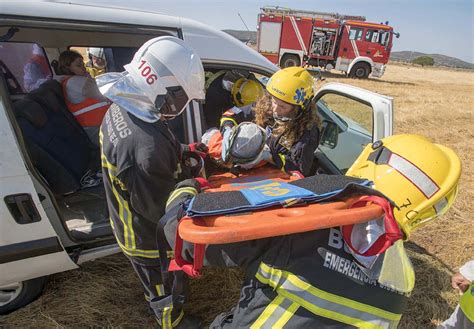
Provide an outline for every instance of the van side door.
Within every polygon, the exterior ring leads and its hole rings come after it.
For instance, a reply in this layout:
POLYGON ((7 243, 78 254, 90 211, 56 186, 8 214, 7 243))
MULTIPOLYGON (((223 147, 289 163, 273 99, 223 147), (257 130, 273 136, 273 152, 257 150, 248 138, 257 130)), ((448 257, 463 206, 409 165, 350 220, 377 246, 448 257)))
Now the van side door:
POLYGON ((38 56, 32 53, 40 49, 33 44, 24 43, 19 47, 12 47, 10 43, 1 42, 0 47, 0 132, 2 144, 0 152, 0 285, 5 285, 75 268, 77 267, 65 250, 45 212, 41 200, 42 196, 37 193, 25 164, 26 159, 22 156, 20 149, 25 146, 15 138, 17 128, 13 126, 12 94, 16 93, 18 97, 25 92, 25 76, 22 80, 15 78, 13 72, 18 71, 23 75, 25 65, 20 65, 23 57, 38 56))
POLYGON ((317 93, 315 97, 323 128, 322 135, 316 156, 318 161, 333 169, 333 173, 345 173, 356 159, 367 144, 391 135, 393 131, 393 98, 375 93, 361 88, 339 83, 326 83, 317 93))

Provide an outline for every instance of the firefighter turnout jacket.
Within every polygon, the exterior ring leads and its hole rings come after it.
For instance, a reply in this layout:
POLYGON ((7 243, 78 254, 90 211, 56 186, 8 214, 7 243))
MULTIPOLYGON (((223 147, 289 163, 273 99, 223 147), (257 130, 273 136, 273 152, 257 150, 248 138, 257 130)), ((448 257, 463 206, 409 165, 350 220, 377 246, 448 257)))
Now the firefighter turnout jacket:
MULTIPOLYGON (((222 245, 207 245, 205 253, 204 266, 242 267, 247 271, 238 303, 231 312, 219 315, 209 327, 214 328, 319 328, 323 327, 346 328, 354 327, 371 328, 396 328, 407 303, 408 297, 366 276, 356 263, 351 254, 346 251, 341 232, 338 227, 284 236, 222 245)), ((189 187, 183 187, 173 192, 167 206, 168 221, 165 227, 165 233, 170 245, 174 246, 178 218, 183 213, 182 206, 186 198, 190 198, 189 187)), ((192 262, 193 246, 185 241, 182 255, 186 260, 192 262)))
POLYGON ((180 158, 181 146, 164 121, 148 123, 139 119, 114 103, 110 107, 105 116, 101 128, 100 135, 103 178, 111 222, 118 244, 126 255, 141 263, 159 265, 159 254, 155 236, 158 221, 164 213, 166 201, 176 182, 181 171, 180 158))

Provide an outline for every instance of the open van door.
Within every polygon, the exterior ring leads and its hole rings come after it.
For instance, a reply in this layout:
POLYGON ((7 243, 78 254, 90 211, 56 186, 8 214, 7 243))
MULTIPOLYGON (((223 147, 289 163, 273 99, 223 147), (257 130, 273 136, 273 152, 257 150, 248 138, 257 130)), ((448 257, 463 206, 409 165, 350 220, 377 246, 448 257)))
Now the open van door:
POLYGON ((356 159, 367 144, 391 135, 393 131, 393 98, 371 92, 367 90, 345 84, 335 83, 326 83, 317 93, 315 97, 319 114, 322 120, 323 129, 320 144, 315 154, 317 160, 328 172, 344 174, 356 159))
POLYGON ((13 49, 8 43, 1 42, 0 49, 0 133, 2 144, 0 151, 0 296, 0 311, 9 304, 9 300, 22 292, 17 290, 27 286, 21 282, 50 274, 78 267, 71 259, 59 239, 43 208, 41 201, 42 196, 37 194, 20 150, 24 147, 15 139, 15 130, 11 123, 12 109, 12 96, 21 98, 25 91, 25 78, 20 82, 12 72, 16 70, 24 71, 24 66, 20 65, 21 56, 28 56, 25 51, 31 51, 30 56, 38 56, 37 51, 41 48, 34 44, 21 44, 21 49, 13 49))

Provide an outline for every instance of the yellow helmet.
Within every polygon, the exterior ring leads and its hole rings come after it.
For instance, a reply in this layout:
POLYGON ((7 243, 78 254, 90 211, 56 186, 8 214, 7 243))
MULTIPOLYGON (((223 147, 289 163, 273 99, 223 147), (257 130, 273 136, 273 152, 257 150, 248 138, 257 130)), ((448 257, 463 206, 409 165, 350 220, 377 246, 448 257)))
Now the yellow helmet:
POLYGON ((267 91, 273 96, 288 103, 300 106, 304 109, 309 105, 314 96, 313 84, 314 80, 310 73, 306 69, 299 67, 289 67, 280 70, 273 74, 266 86, 267 91))
POLYGON ((263 96, 263 89, 262 85, 258 82, 250 79, 240 78, 233 85, 231 90, 231 94, 233 102, 236 106, 240 107, 244 106, 249 105, 255 102, 261 97, 263 96))
POLYGON ((421 226, 443 214, 452 206, 458 191, 458 185, 461 173, 461 163, 459 157, 450 149, 444 146, 436 144, 421 136, 405 134, 388 137, 368 145, 345 175, 368 179, 374 182, 373 188, 383 193, 395 203, 394 216, 405 234, 406 240, 413 230, 421 226))

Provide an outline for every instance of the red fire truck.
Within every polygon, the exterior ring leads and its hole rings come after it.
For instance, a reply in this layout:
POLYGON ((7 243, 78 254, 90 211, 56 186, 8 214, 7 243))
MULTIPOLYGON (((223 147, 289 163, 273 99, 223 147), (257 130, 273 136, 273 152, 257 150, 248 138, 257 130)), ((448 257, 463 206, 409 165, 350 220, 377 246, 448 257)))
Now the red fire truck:
POLYGON ((262 8, 258 18, 257 48, 260 53, 274 63, 283 67, 308 65, 322 67, 328 70, 335 69, 345 72, 351 77, 366 78, 371 74, 375 77, 382 77, 391 52, 393 36, 399 37, 399 33, 394 33, 393 28, 385 24, 370 23, 362 16, 353 16, 291 9, 267 6, 262 8))

